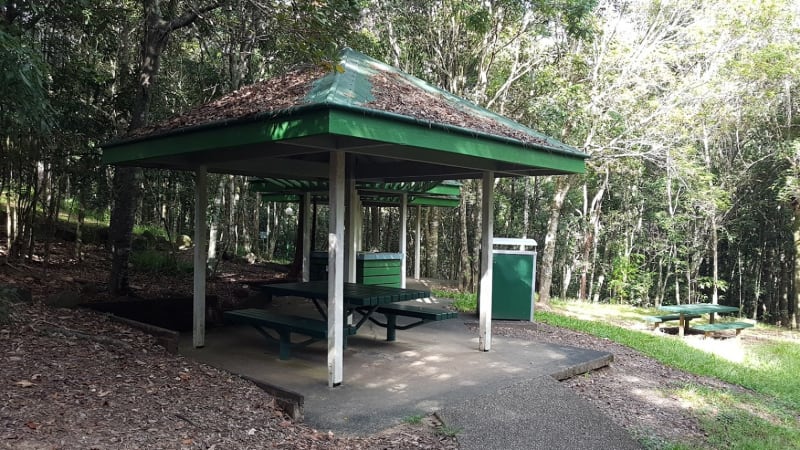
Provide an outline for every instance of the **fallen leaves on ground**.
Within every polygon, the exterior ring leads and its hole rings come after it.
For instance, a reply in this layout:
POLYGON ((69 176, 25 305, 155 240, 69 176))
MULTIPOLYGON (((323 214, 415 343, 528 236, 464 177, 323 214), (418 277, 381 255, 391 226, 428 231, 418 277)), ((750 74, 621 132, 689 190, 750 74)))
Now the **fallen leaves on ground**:
POLYGON ((1 334, 0 379, 11 380, 0 388, 0 448, 48 448, 71 449, 104 448, 203 448, 231 449, 248 448, 336 449, 411 448, 451 449, 458 447, 454 439, 443 439, 428 428, 409 429, 408 425, 371 437, 342 437, 313 429, 304 424, 291 421, 276 405, 273 398, 248 381, 226 372, 166 353, 150 336, 109 320, 106 316, 87 310, 54 309, 35 303, 14 305, 14 323, 1 334), (125 343, 116 347, 110 342, 125 343))

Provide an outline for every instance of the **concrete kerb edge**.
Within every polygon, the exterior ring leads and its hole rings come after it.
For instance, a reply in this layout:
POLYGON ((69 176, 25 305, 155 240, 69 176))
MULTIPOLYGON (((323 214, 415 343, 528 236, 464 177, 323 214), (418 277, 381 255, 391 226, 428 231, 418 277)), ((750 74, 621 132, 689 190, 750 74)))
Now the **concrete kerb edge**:
POLYGON ((179 332, 119 316, 110 313, 106 313, 110 321, 124 324, 148 334, 155 338, 157 344, 163 346, 168 353, 173 354, 178 354, 178 345, 180 337, 179 332))
POLYGON ((303 421, 304 400, 304 396, 297 392, 255 379, 246 375, 236 374, 241 378, 251 382, 261 389, 275 398, 277 406, 283 410, 286 414, 296 421, 303 421))
POLYGON ((613 362, 614 358, 613 354, 609 353, 589 361, 560 370, 550 374, 551 377, 558 381, 561 381, 608 366, 609 364, 613 362))

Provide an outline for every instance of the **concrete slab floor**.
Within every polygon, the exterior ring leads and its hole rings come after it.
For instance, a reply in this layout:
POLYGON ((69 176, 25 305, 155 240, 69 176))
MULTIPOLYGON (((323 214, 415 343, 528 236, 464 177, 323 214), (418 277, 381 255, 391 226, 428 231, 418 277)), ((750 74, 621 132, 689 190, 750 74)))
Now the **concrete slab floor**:
MULTIPOLYGON (((293 351, 292 360, 279 361, 277 343, 269 343, 254 329, 245 326, 209 328, 205 348, 193 349, 190 332, 181 336, 180 353, 185 356, 251 379, 299 393, 304 396, 305 422, 319 430, 331 430, 338 433, 369 434, 391 427, 411 416, 435 412, 520 382, 544 376, 580 373, 607 365, 613 359, 609 354, 590 350, 494 336, 491 352, 479 352, 477 334, 468 330, 467 323, 475 321, 474 316, 427 324, 405 331, 398 331, 396 342, 385 342, 385 329, 368 322, 350 339, 344 353, 344 382, 335 389, 327 386, 327 343, 319 342, 293 351)), ((294 299, 276 299, 268 308, 297 313, 305 308, 305 315, 317 317, 308 300, 294 299)))

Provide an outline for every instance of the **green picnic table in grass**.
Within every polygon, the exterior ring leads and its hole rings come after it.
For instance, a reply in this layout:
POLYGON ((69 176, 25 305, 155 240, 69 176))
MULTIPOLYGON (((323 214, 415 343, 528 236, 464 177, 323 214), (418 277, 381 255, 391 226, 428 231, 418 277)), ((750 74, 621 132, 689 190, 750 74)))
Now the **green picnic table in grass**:
POLYGON ((659 309, 679 315, 679 336, 684 336, 687 323, 687 318, 692 315, 697 316, 704 314, 709 314, 709 324, 705 325, 697 325, 693 328, 703 330, 707 336, 710 332, 728 329, 736 329, 738 334, 741 329, 754 326, 752 324, 744 322, 730 322, 723 324, 715 324, 715 314, 726 312, 738 312, 739 308, 730 306, 705 303, 699 303, 697 304, 671 305, 661 306, 659 309))

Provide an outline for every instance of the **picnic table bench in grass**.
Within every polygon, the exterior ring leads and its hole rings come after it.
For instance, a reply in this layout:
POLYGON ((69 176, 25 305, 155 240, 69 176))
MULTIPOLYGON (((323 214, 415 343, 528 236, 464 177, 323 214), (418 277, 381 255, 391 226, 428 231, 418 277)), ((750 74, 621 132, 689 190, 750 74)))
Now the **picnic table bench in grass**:
POLYGON ((726 330, 735 330, 737 337, 744 328, 749 328, 755 326, 751 323, 745 322, 716 322, 718 323, 701 324, 692 326, 693 329, 703 331, 705 337, 709 337, 713 333, 726 330))
MULTIPOLYGON (((300 316, 276 314, 262 309, 251 308, 247 309, 227 311, 222 314, 227 322, 251 325, 269 341, 279 341, 280 360, 289 360, 291 353, 291 348, 305 346, 328 337, 328 327, 325 321, 300 316), (296 343, 291 342, 291 333, 309 336, 307 340, 296 343), (267 330, 274 330, 279 335, 277 340, 267 330)), ((344 329, 344 337, 355 334, 356 328, 347 325, 344 329)))
MULTIPOLYGON (((652 323, 652 329, 656 330, 663 322, 670 321, 680 320, 680 314, 665 314, 667 315, 648 316, 644 317, 645 321, 652 323)), ((700 318, 700 315, 694 314, 685 314, 684 316, 687 326, 690 319, 700 318)))
POLYGON ((386 323, 382 323, 373 316, 369 316, 369 320, 378 325, 387 329, 387 341, 396 341, 396 330, 406 330, 426 323, 455 318, 459 315, 456 312, 424 307, 423 306, 404 304, 387 304, 378 307, 375 312, 382 314, 386 317, 386 323), (397 325, 397 316, 413 318, 419 321, 404 325, 397 325))
POLYGON ((696 315, 709 314, 708 324, 714 324, 716 314, 721 313, 729 313, 740 312, 738 307, 707 303, 699 303, 695 304, 662 305, 658 308, 670 313, 679 315, 679 320, 678 335, 683 338, 686 327, 686 317, 690 315, 696 315))

